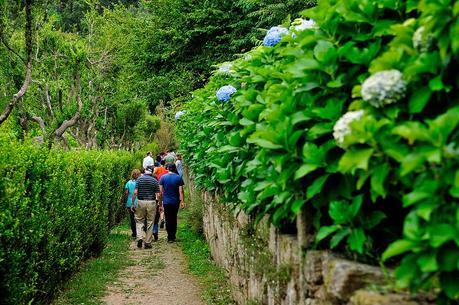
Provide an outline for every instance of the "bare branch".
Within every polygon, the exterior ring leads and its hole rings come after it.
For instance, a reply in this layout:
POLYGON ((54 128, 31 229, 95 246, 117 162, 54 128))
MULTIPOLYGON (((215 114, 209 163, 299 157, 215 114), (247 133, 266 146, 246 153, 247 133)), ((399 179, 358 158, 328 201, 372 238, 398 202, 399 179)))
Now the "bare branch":
POLYGON ((7 106, 6 108, 0 116, 0 124, 1 124, 7 119, 14 108, 17 102, 23 97, 27 90, 29 86, 31 81, 32 69, 32 64, 30 61, 27 65, 26 76, 23 84, 19 91, 15 94, 10 102, 7 106))
POLYGON ((30 119, 32 120, 39 124, 41 130, 43 134, 43 137, 46 137, 46 133, 47 134, 44 120, 40 117, 38 116, 34 116, 30 119))
POLYGON ((49 113, 52 118, 54 118, 54 113, 52 108, 51 99, 49 92, 49 87, 48 83, 46 83, 45 88, 45 93, 47 106, 49 113))
POLYGON ((56 129, 55 134, 56 138, 62 138, 63 135, 67 129, 75 125, 78 120, 79 120, 83 106, 81 99, 81 90, 80 75, 78 71, 75 78, 76 86, 77 86, 76 91, 76 98, 78 105, 78 109, 71 119, 70 120, 66 120, 62 123, 60 127, 56 129))
MULTIPOLYGON (((32 14, 32 0, 25 0, 26 21, 25 38, 27 54, 26 74, 24 82, 18 93, 15 94, 12 99, 3 112, 0 116, 0 125, 8 118, 15 106, 18 101, 23 97, 27 90, 30 84, 32 76, 32 14)), ((2 38, 3 45, 6 41, 2 38)))

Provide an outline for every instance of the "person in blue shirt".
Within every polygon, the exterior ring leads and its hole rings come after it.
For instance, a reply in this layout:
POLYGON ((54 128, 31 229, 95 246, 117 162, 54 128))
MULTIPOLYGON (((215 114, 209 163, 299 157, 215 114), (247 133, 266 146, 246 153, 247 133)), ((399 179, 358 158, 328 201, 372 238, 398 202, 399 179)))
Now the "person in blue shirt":
MULTIPOLYGON (((127 208, 130 218, 130 224, 132 233, 132 237, 135 238, 137 237, 136 226, 135 218, 134 217, 134 213, 131 209, 132 203, 132 196, 134 192, 137 178, 141 175, 141 173, 138 169, 134 169, 136 170, 133 170, 131 176, 131 180, 127 181, 125 185, 125 196, 127 196, 127 201, 126 199, 125 207, 127 208)), ((134 201, 134 206, 138 205, 137 204, 137 198, 135 202, 134 201)))
POLYGON ((176 166, 174 163, 171 163, 166 166, 169 172, 161 177, 159 182, 160 186, 160 194, 159 198, 162 202, 165 215, 166 225, 166 229, 168 237, 168 242, 173 242, 176 240, 177 222, 177 215, 180 208, 185 208, 184 197, 184 191, 183 189, 184 183, 182 179, 178 174, 176 166))

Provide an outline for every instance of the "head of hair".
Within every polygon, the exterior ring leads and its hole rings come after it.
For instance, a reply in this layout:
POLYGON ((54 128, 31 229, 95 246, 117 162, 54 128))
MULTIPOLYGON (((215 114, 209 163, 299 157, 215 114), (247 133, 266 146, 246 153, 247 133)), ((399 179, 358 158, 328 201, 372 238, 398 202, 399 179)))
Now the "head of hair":
POLYGON ((160 165, 164 166, 165 164, 165 160, 161 160, 160 165))
POLYGON ((151 151, 148 151, 147 154, 147 156, 151 156, 152 155, 151 151))
POLYGON ((181 154, 177 154, 176 157, 177 159, 181 159, 182 157, 182 155, 181 154))
POLYGON ((175 164, 171 163, 169 163, 166 167, 167 170, 174 173, 178 174, 178 172, 175 164))
POLYGON ((134 169, 131 174, 131 178, 134 180, 135 180, 141 175, 141 171, 138 169, 134 169))

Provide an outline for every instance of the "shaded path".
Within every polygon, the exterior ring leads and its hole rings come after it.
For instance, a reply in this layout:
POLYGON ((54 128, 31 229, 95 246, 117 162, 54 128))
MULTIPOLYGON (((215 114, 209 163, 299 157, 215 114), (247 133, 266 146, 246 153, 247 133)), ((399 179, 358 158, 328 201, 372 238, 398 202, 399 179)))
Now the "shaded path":
POLYGON ((203 305, 204 303, 201 299, 201 290, 194 277, 187 273, 186 261, 180 247, 176 244, 170 244, 166 242, 165 230, 160 230, 158 242, 153 243, 153 249, 136 249, 136 242, 131 242, 128 259, 131 260, 131 264, 125 269, 121 271, 117 279, 114 279, 108 286, 106 295, 102 300, 109 305, 203 305))

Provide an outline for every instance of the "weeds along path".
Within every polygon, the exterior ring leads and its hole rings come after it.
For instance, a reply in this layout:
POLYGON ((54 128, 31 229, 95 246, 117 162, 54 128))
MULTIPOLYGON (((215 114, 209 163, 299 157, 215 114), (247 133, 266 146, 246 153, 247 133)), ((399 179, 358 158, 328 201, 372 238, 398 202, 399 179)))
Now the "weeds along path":
POLYGON ((109 305, 148 305, 203 305, 201 298, 201 290, 194 277, 187 273, 186 261, 180 247, 176 244, 170 244, 166 242, 166 234, 164 230, 160 230, 158 242, 153 243, 153 250, 137 249, 135 241, 131 243, 127 258, 132 262, 126 268, 119 273, 118 277, 109 283, 106 294, 102 301, 109 305))

